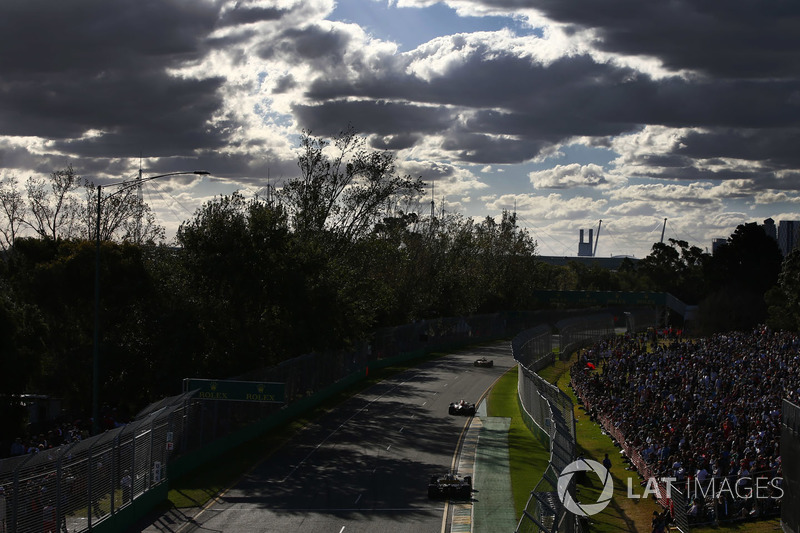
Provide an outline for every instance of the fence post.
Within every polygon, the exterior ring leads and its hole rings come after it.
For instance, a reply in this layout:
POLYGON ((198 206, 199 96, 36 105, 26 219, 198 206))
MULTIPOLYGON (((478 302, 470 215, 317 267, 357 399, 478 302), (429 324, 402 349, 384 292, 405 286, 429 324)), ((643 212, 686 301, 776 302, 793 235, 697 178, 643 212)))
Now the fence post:
POLYGON ((148 476, 147 488, 148 490, 152 487, 153 483, 153 474, 152 470, 154 465, 153 459, 154 457, 154 433, 155 417, 152 418, 150 425, 150 440, 149 445, 147 466, 148 476))
POLYGON ((116 434, 112 442, 111 461, 111 477, 110 500, 110 515, 115 514, 115 503, 116 487, 118 486, 119 472, 119 455, 120 451, 119 446, 119 433, 116 434))
POLYGON ((13 490, 13 501, 11 523, 11 532, 16 533, 17 529, 17 523, 19 515, 19 506, 21 498, 20 497, 21 493, 20 490, 19 475, 21 468, 34 456, 30 453, 28 457, 17 466, 14 471, 13 490))
POLYGON ((87 523, 90 531, 92 528, 92 519, 93 497, 93 467, 92 463, 93 453, 93 444, 89 447, 87 461, 87 493, 88 497, 87 506, 87 523))
POLYGON ((56 529, 59 530, 62 522, 65 517, 63 506, 63 491, 62 487, 63 465, 63 458, 65 454, 63 450, 58 459, 56 470, 56 529))

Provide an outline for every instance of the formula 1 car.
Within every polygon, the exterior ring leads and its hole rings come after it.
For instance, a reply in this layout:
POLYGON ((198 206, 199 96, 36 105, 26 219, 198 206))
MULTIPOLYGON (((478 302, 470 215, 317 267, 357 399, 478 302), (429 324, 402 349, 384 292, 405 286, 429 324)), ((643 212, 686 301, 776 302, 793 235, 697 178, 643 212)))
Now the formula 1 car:
POLYGON ((455 415, 474 416, 476 412, 476 407, 474 403, 469 403, 464 400, 459 400, 461 401, 450 403, 448 411, 450 415, 455 415))
POLYGON ((489 368, 493 367, 493 360, 490 360, 484 357, 482 357, 474 361, 474 366, 477 367, 482 367, 489 368))
POLYGON ((428 497, 431 499, 438 499, 447 498, 469 500, 472 496, 472 480, 471 476, 461 476, 450 473, 431 476, 428 486, 428 497))

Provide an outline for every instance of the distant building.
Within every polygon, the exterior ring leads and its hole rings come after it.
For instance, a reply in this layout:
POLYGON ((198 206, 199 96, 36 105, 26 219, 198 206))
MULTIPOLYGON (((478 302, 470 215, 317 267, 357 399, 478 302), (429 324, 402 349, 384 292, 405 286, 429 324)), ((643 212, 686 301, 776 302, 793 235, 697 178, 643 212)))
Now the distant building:
POLYGON ((798 244, 800 228, 800 221, 780 221, 779 224, 777 234, 777 239, 779 247, 784 257, 788 255, 798 244))
POLYGON ((712 240, 712 255, 716 253, 719 248, 723 245, 727 243, 728 239, 726 238, 715 238, 713 239, 712 240))
POLYGON ((580 239, 578 251, 578 256, 583 257, 593 257, 593 229, 589 229, 588 242, 584 242, 584 231, 582 228, 580 231, 580 239))
POLYGON ((777 231, 775 223, 772 218, 767 218, 769 219, 764 220, 763 228, 767 236, 771 237, 772 239, 777 240, 777 231))

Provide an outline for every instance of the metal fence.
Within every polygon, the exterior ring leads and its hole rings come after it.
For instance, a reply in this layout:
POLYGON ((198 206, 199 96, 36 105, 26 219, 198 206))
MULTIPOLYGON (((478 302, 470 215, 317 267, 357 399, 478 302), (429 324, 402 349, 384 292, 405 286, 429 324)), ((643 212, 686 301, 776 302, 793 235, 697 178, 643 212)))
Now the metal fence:
MULTIPOLYGON (((565 509, 557 495, 557 477, 576 457, 577 445, 575 431, 574 408, 572 401, 565 393, 539 376, 536 372, 554 362, 556 355, 553 349, 554 339, 553 328, 549 325, 541 325, 535 328, 524 331, 512 339, 512 352, 518 363, 518 394, 521 407, 527 414, 526 421, 532 429, 550 448, 549 464, 544 475, 531 492, 517 527, 517 532, 563 532, 576 533, 582 531, 582 525, 575 515, 565 509)), ((566 359, 572 352, 589 343, 614 335, 614 319, 609 313, 563 319, 556 324, 559 352, 566 359)), ((566 489, 575 498, 575 484, 573 480, 566 489)))
POLYGON ((785 398, 782 403, 782 432, 780 445, 781 449, 784 498, 784 503, 781 507, 781 526, 785 532, 800 533, 800 407, 785 398))
MULTIPOLYGON (((519 364, 518 393, 521 406, 527 414, 532 431, 544 439, 550 448, 550 459, 545 474, 532 491, 517 527, 517 532, 561 532, 576 533, 584 530, 577 516, 565 510, 556 493, 558 477, 565 467, 575 460, 577 448, 573 403, 565 393, 539 376, 537 372, 555 361, 554 342, 557 338, 558 351, 562 359, 567 359, 574 351, 598 341, 615 335, 614 317, 608 313, 568 317, 557 322, 554 327, 546 324, 522 332, 512 340, 512 353, 519 364)), ((573 480, 567 488, 570 495, 575 498, 575 485, 573 480)), ((653 319, 642 312, 639 326, 653 319)))
POLYGON ((553 363, 556 355, 553 350, 553 337, 552 328, 548 325, 539 325, 541 326, 526 330, 514 337, 512 341, 512 352, 516 360, 522 366, 535 372, 553 363))
POLYGON ((615 336, 615 329, 613 316, 606 313, 570 318, 559 321, 555 326, 559 333, 560 351, 563 356, 570 354, 601 339, 615 336))
POLYGON ((96 436, 24 456, 14 457, 0 461, 0 486, 5 498, 5 530, 11 533, 68 531, 73 532, 91 529, 93 525, 130 504, 135 499, 166 480, 165 469, 172 455, 176 453, 174 443, 183 440, 191 393, 168 399, 144 411, 131 423, 96 436))

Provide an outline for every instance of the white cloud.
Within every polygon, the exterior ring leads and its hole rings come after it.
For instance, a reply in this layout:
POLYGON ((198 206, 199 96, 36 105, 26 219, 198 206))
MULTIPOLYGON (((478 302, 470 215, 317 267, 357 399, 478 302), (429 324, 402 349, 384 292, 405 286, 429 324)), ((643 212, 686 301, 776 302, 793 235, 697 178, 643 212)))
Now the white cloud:
POLYGON ((574 163, 567 165, 557 165, 552 168, 544 170, 530 172, 529 177, 532 184, 536 189, 566 189, 578 187, 599 187, 608 184, 603 168, 595 164, 582 165, 574 163))

